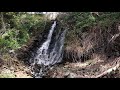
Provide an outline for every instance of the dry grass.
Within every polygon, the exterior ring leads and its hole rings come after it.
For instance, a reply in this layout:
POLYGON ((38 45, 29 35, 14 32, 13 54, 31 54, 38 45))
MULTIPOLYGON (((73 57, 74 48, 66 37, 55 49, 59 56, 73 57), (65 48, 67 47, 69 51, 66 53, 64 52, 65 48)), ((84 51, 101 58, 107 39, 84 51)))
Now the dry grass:
POLYGON ((29 70, 28 66, 24 65, 24 63, 23 62, 18 60, 16 57, 12 57, 8 54, 4 54, 2 58, 4 63, 4 66, 3 64, 1 68, 0 66, 0 78, 31 78, 30 74, 27 73, 30 73, 30 68, 29 70))
POLYGON ((68 78, 74 77, 72 78, 94 78, 99 75, 100 75, 113 67, 114 67, 119 63, 118 60, 120 58, 117 58, 113 60, 112 59, 107 61, 103 60, 105 59, 100 57, 104 57, 99 55, 93 55, 95 56, 94 59, 86 61, 87 62, 80 63, 82 62, 75 63, 71 63, 67 62, 63 65, 58 65, 60 66, 53 68, 50 72, 49 70, 48 76, 52 78, 65 78, 67 74, 68 78), (71 75, 73 76, 68 76, 71 75))

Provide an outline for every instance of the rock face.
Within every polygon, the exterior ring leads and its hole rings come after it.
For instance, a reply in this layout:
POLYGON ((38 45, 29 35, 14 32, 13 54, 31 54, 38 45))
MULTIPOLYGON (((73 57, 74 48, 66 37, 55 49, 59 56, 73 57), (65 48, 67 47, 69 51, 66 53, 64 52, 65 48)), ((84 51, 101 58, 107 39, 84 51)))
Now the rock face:
POLYGON ((23 47, 17 51, 18 53, 17 54, 17 58, 20 60, 24 61, 25 63, 30 65, 31 62, 29 61, 31 57, 32 58, 35 56, 36 52, 38 49, 47 38, 48 33, 51 25, 52 25, 53 21, 47 23, 45 28, 43 32, 38 34, 30 44, 25 47, 23 47))

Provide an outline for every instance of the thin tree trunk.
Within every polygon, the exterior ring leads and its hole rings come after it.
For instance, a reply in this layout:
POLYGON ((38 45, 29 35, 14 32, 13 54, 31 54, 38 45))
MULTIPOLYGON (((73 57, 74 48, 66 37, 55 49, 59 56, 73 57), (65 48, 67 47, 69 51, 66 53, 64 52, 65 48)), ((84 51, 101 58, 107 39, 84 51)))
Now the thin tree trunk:
POLYGON ((6 26, 4 20, 4 16, 2 11, 1 14, 1 19, 2 25, 2 29, 0 34, 3 34, 6 30, 6 26))

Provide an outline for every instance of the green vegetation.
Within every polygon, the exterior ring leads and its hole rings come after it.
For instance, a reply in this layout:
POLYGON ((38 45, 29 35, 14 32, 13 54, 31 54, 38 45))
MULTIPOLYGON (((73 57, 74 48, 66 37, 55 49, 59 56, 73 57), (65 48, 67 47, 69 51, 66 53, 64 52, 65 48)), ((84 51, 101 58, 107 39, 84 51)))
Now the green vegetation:
MULTIPOLYGON (((45 27, 46 23, 46 19, 43 14, 29 14, 26 12, 1 12, 0 14, 1 18, 0 25, 0 51, 2 52, 11 49, 16 49, 20 48, 20 47, 28 42, 28 40, 35 36, 39 33, 43 31, 45 27)), ((70 42, 68 41, 73 41, 75 44, 75 40, 78 40, 78 36, 80 36, 84 30, 92 28, 95 26, 98 26, 104 29, 101 30, 106 30, 107 27, 111 27, 112 24, 116 22, 119 23, 120 19, 120 12, 97 12, 97 15, 96 12, 65 12, 62 18, 60 19, 65 27, 69 29, 67 33, 66 38, 69 44, 70 42)), ((65 44, 67 45, 66 42, 65 44)), ((62 14, 61 15, 62 17, 62 14)))
POLYGON ((68 31, 66 37, 66 41, 65 45, 69 45, 67 44, 71 45, 71 43, 75 43, 75 42, 80 39, 77 37, 81 36, 82 32, 86 31, 84 30, 88 30, 92 29, 97 26, 98 28, 99 26, 99 30, 101 28, 103 30, 108 30, 108 28, 112 28, 112 25, 115 23, 119 23, 120 21, 120 12, 65 12, 67 13, 63 14, 63 17, 59 18, 65 25, 68 29, 68 31))
POLYGON ((15 49, 19 48, 24 44, 33 36, 36 36, 33 34, 35 34, 44 30, 45 20, 43 15, 40 14, 36 15, 38 14, 32 15, 27 13, 21 12, 17 13, 19 12, 1 12, 1 20, 0 24, 1 22, 0 38, 0 51, 5 51, 9 49, 15 49))
MULTIPOLYGON (((28 42, 28 40, 35 36, 39 33, 43 31, 46 24, 46 18, 41 14, 29 14, 25 12, 1 12, 0 14, 1 18, 0 25, 0 50, 1 52, 5 51, 9 49, 16 49, 20 48, 20 47, 28 42)), ((82 35, 81 34, 84 30, 92 28, 99 25, 99 27, 103 28, 104 31, 107 27, 110 27, 113 23, 118 22, 119 24, 120 18, 120 12, 97 12, 98 14, 90 12, 65 12, 65 14, 60 20, 62 21, 63 25, 69 29, 66 36, 67 37, 67 41, 70 43, 69 41, 73 41, 74 43, 75 37, 78 41, 78 35, 82 35)), ((66 42, 65 44, 67 45, 66 42)))
POLYGON ((94 13, 88 12, 70 12, 72 13, 67 13, 67 14, 64 18, 64 22, 65 22, 70 25, 71 25, 76 29, 80 29, 78 30, 84 29, 82 28, 89 26, 87 27, 91 27, 97 24, 99 24, 103 26, 108 26, 112 23, 114 22, 118 22, 120 19, 120 12, 98 12, 98 15, 93 12, 94 13))

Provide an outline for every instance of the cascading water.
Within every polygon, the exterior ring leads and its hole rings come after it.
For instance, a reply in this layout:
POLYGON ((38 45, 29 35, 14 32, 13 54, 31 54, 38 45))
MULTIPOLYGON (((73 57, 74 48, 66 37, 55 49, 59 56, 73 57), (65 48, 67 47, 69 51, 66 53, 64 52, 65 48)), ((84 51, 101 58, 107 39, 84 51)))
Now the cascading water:
POLYGON ((55 37, 54 35, 55 39, 54 41, 51 40, 53 35, 53 33, 56 27, 56 23, 58 22, 54 21, 54 23, 53 23, 48 35, 48 36, 46 40, 37 51, 37 53, 34 58, 34 61, 33 66, 38 65, 36 66, 41 66, 39 67, 35 67, 39 70, 36 72, 34 72, 34 75, 37 79, 37 77, 39 78, 44 75, 43 67, 48 67, 55 64, 60 62, 62 61, 63 53, 64 40, 65 36, 66 30, 59 31, 59 32, 55 37), (54 48, 51 48, 52 47, 54 48))
MULTIPOLYGON (((51 41, 52 34, 56 25, 56 21, 55 21, 51 28, 51 29, 48 35, 47 39, 39 49, 37 52, 38 55, 35 57, 35 60, 39 61, 37 63, 37 64, 41 64, 48 65, 50 64, 48 56, 48 52, 47 54, 49 46, 49 45, 51 41)), ((36 62, 35 61, 35 63, 36 63, 36 62)))

